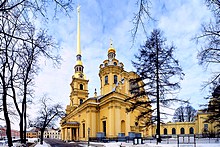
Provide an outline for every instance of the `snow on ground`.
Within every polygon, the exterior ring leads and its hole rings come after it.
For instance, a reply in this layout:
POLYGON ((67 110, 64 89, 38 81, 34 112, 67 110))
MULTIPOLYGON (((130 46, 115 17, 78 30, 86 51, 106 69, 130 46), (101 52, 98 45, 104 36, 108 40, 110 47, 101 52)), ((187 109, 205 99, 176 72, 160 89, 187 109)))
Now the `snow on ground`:
MULTIPOLYGON (((178 147, 178 145, 176 144, 160 144, 156 145, 155 143, 147 143, 143 144, 133 145, 133 143, 116 142, 110 143, 104 143, 90 142, 90 146, 92 147, 96 145, 104 145, 106 147, 178 147)), ((220 147, 220 143, 207 143, 205 144, 196 144, 196 147, 220 147)), ((194 147, 194 144, 180 144, 179 147, 194 147)), ((85 147, 88 145, 83 145, 81 146, 85 147)))
POLYGON ((38 138, 27 138, 28 142, 37 142, 38 140, 38 138))
POLYGON ((39 144, 41 143, 39 142, 34 146, 37 147, 50 147, 50 145, 43 141, 43 145, 39 144))

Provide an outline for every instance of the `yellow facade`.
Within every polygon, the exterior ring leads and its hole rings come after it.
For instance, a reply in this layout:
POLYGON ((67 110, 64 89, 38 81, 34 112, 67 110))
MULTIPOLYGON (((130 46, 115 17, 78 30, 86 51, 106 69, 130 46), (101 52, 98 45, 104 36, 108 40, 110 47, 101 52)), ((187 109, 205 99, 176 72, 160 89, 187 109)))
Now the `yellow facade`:
MULTIPOLYGON (((78 14, 77 33, 77 53, 76 58, 77 60, 74 68, 75 72, 72 77, 70 98, 70 102, 66 109, 66 116, 60 121, 61 129, 61 140, 88 140, 89 137, 96 137, 101 134, 107 137, 116 137, 122 134, 127 137, 131 133, 139 133, 144 137, 155 136, 156 132, 156 125, 149 126, 145 126, 141 122, 137 122, 137 117, 145 108, 139 107, 132 112, 127 113, 126 109, 130 107, 133 101, 125 101, 126 98, 132 96, 131 89, 134 84, 132 80, 139 76, 134 72, 128 72, 124 70, 124 64, 117 59, 116 58, 116 50, 111 44, 107 52, 108 58, 99 66, 100 90, 100 95, 98 96, 95 89, 94 97, 88 97, 89 95, 88 86, 89 82, 84 73, 84 67, 81 58, 80 40, 79 13, 80 11, 78 6, 77 10, 78 14)), ((170 122, 165 124, 161 124, 161 129, 160 131, 161 135, 195 134, 214 133, 218 132, 216 127, 214 129, 215 123, 204 123, 209 113, 203 113, 199 111, 194 122, 170 122)), ((146 96, 141 97, 144 101, 148 101, 148 97, 146 96)), ((139 82, 138 85, 144 84, 143 82, 139 82)))
POLYGON ((38 138, 38 133, 37 132, 27 131, 26 133, 26 137, 29 138, 38 138))
MULTIPOLYGON (((60 121, 61 127, 61 140, 88 140, 88 137, 95 137, 100 133, 107 137, 117 137, 120 133, 127 136, 129 132, 136 133, 140 133, 144 136, 148 136, 148 130, 142 125, 137 123, 136 117, 139 115, 143 108, 139 108, 131 112, 127 113, 125 108, 129 108, 131 104, 131 101, 124 102, 126 101, 124 100, 132 95, 130 91, 131 85, 131 80, 139 76, 133 72, 129 72, 125 71, 123 63, 116 59, 116 51, 111 44, 109 48, 107 53, 108 59, 104 60, 99 69, 100 85, 100 94, 98 97, 95 89, 94 97, 89 98, 88 85, 89 80, 87 80, 85 75, 83 71, 84 69, 81 58, 80 40, 79 13, 80 11, 78 6, 77 10, 78 14, 77 33, 77 47, 76 64, 74 68, 75 72, 72 77, 70 98, 70 102, 66 109, 66 116, 60 121)), ((145 96, 141 98, 144 100, 148 100, 149 99, 145 96)), ((140 81, 138 84, 142 84, 140 81)))
MULTIPOLYGON (((215 128, 216 124, 214 121, 214 123, 210 123, 204 122, 207 120, 209 113, 200 111, 199 110, 196 116, 194 121, 192 122, 170 122, 163 124, 161 124, 161 129, 160 131, 161 135, 174 135, 172 136, 183 134, 191 134, 204 135, 213 134, 217 134, 217 128, 215 128)), ((154 124, 152 127, 151 133, 154 137, 156 134, 156 127, 154 124)))
MULTIPOLYGON (((88 140, 88 135, 91 137, 96 137, 98 132, 104 132, 106 137, 117 137, 119 133, 123 133, 126 137, 129 132, 133 132, 140 133, 144 136, 149 136, 148 132, 144 126, 139 125, 135 124, 137 115, 139 115, 142 108, 140 108, 132 112, 127 113, 126 110, 131 105, 131 101, 125 102, 125 99, 131 96, 130 89, 130 80, 135 78, 138 76, 133 72, 128 72, 124 70, 124 65, 115 58, 115 50, 110 49, 108 53, 108 59, 103 62, 100 66, 99 74, 101 87, 100 90, 102 95, 98 96, 96 92, 94 93, 94 97, 88 98, 88 80, 73 76, 71 84, 70 104, 66 107, 66 117, 61 120, 61 136, 62 140, 88 140), (88 128, 90 130, 88 133, 88 128)), ((148 100, 147 96, 142 99, 148 100)))

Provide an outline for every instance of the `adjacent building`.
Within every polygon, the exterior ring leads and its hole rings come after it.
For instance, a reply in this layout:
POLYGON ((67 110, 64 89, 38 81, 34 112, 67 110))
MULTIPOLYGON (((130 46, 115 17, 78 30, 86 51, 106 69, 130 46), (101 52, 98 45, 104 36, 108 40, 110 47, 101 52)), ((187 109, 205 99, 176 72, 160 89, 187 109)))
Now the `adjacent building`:
MULTIPOLYGON (((46 128, 44 132, 44 138, 59 139, 61 139, 60 134, 60 130, 58 127, 57 129, 53 128, 46 128)), ((34 128, 29 128, 26 133, 26 137, 29 138, 40 138, 40 135, 41 133, 39 128, 32 127, 34 128)))
MULTIPOLYGON (((195 121, 191 122, 170 122, 163 124, 161 124, 161 128, 160 133, 165 136, 167 135, 171 136, 182 135, 196 134, 205 137, 205 136, 214 135, 218 134, 218 128, 214 127, 216 126, 216 122, 210 123, 206 122, 207 119, 209 114, 208 112, 198 111, 196 116, 195 117, 195 121)), ((156 134, 156 127, 157 126, 153 125, 151 131, 152 131, 151 133, 154 137, 156 134)))
POLYGON ((27 129, 26 133, 26 137, 29 138, 39 138, 38 132, 39 133, 40 132, 39 128, 36 128, 35 127, 27 129))
MULTIPOLYGON (((44 138, 59 139, 61 139, 60 133, 60 129, 58 127, 57 129, 51 128, 46 128, 46 130, 44 132, 44 138)), ((40 130, 38 133, 39 137, 40 135, 40 130)))
MULTIPOLYGON (((7 138, 6 131, 6 127, 5 126, 1 126, 0 124, 0 141, 2 139, 6 139, 7 138)), ((20 136, 20 132, 16 130, 12 129, 11 131, 11 135, 13 139, 15 138, 19 138, 20 136)))

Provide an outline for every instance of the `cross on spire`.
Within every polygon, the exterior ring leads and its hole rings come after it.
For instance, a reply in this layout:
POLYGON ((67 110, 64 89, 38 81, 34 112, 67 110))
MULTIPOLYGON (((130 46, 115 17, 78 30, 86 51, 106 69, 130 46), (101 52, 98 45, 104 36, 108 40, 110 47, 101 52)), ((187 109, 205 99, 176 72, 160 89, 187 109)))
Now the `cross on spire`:
POLYGON ((110 37, 110 47, 113 48, 113 41, 110 37))

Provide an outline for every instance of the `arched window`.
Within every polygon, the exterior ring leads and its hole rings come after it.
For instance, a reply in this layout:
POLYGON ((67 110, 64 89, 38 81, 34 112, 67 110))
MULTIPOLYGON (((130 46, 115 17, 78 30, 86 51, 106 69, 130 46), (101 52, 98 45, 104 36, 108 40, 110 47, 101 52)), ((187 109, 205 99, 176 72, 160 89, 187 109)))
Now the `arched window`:
POLYGON ((105 84, 108 84, 108 76, 105 76, 105 84))
POLYGON ((180 129, 180 134, 185 134, 185 129, 183 128, 180 129))
POLYGON ((115 67, 117 64, 116 62, 113 63, 115 67))
POLYGON ((172 128, 172 135, 175 135, 176 133, 176 129, 174 128, 172 128))
POLYGON ((114 84, 117 84, 117 75, 114 75, 114 84))
POLYGON ((164 135, 167 135, 167 130, 168 129, 164 128, 164 135))
POLYGON ((79 87, 80 90, 83 90, 83 84, 80 84, 79 87))
POLYGON ((194 129, 191 127, 190 126, 189 132, 190 134, 194 134, 194 129))
POLYGON ((80 84, 80 90, 83 90, 83 84, 80 84))
POLYGON ((123 119, 121 122, 121 133, 125 133, 125 121, 123 119))

